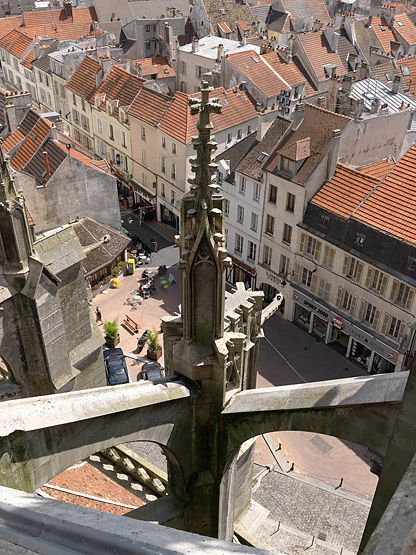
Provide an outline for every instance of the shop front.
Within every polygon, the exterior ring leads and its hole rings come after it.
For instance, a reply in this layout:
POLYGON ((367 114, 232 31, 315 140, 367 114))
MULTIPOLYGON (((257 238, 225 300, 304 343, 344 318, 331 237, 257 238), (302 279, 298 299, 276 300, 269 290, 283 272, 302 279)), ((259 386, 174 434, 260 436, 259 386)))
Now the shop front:
POLYGON ((173 212, 165 205, 161 203, 160 202, 160 207, 161 221, 166 224, 171 226, 178 230, 179 228, 179 217, 173 212))
POLYGON ((234 285, 239 282, 244 283, 247 288, 255 289, 256 285, 256 270, 245 264, 239 260, 231 256, 232 262, 232 266, 227 269, 226 276, 226 281, 231 284, 234 285))
POLYGON ((350 321, 304 294, 296 290, 293 296, 294 305, 293 320, 298 326, 317 337, 346 357, 350 359, 370 373, 380 373, 397 371, 401 369, 405 353, 402 353, 394 347, 379 339, 359 326, 359 324, 350 321))
MULTIPOLYGON (((257 288, 264 292, 264 303, 267 304, 274 300, 277 294, 282 291, 282 277, 275 273, 267 267, 265 267, 259 264, 256 278, 257 284, 257 288)), ((279 307, 279 311, 282 312, 284 311, 285 301, 284 299, 279 307)))

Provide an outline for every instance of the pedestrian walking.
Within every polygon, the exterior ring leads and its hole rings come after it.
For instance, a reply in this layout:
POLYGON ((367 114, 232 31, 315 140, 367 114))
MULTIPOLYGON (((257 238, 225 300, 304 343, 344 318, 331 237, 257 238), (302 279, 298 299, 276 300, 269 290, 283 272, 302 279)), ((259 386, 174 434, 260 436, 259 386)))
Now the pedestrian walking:
POLYGON ((102 314, 99 308, 100 307, 96 307, 96 322, 97 324, 101 323, 102 325, 102 314))

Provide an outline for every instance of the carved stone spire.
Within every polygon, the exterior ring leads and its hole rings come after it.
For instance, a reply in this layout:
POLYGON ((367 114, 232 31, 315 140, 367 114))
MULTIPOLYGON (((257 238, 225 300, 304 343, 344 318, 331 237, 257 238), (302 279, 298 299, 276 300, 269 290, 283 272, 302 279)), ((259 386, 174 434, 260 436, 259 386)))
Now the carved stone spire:
POLYGON ((192 115, 199 114, 199 120, 197 124, 198 137, 193 139, 193 146, 197 153, 191 164, 195 177, 189 180, 192 189, 183 197, 181 211, 181 223, 180 236, 178 241, 180 249, 180 267, 182 271, 182 309, 184 333, 184 340, 208 343, 223 336, 224 321, 225 268, 231 262, 224 247, 223 199, 215 175, 216 165, 212 160, 212 152, 218 148, 211 133, 213 127, 210 118, 210 113, 221 113, 221 107, 216 99, 209 99, 209 83, 203 82, 201 88, 201 100, 193 99, 189 102, 192 115))
POLYGON ((33 253, 33 246, 30 232, 27 220, 23 195, 15 190, 14 179, 10 169, 8 157, 4 153, 1 142, 0 143, 0 266, 5 277, 9 279, 15 276, 21 276, 28 270, 28 259, 33 253))

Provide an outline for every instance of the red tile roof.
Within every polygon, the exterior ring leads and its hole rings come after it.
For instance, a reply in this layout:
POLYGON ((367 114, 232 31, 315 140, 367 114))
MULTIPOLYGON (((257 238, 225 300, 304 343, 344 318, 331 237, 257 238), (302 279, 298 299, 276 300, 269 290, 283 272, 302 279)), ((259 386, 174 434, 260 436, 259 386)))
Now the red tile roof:
POLYGON ((222 33, 227 34, 232 33, 232 31, 231 29, 225 21, 224 21, 217 23, 218 27, 222 33))
POLYGON ((371 191, 378 184, 378 179, 362 173, 345 166, 338 164, 334 175, 330 181, 325 183, 312 199, 311 203, 332 212, 345 219, 350 218, 359 204, 371 191))
POLYGON ((267 97, 274 97, 279 94, 280 90, 290 90, 290 85, 280 77, 280 76, 268 62, 265 58, 259 55, 253 50, 246 51, 229 54, 226 62, 231 64, 237 69, 267 97))
POLYGON ((396 32, 408 45, 412 45, 416 44, 416 27, 414 24, 406 14, 400 14, 395 16, 393 23, 393 27, 396 32))
POLYGON ((33 37, 46 38, 44 37, 55 38, 61 41, 70 40, 74 40, 85 37, 90 36, 94 33, 91 28, 91 24, 77 23, 64 24, 60 23, 59 24, 49 25, 39 25, 28 27, 21 27, 19 30, 28 36, 33 37))
POLYGON ((57 9, 37 11, 28 12, 24 12, 23 17, 23 27, 31 27, 41 25, 67 24, 78 23, 92 25, 93 21, 97 21, 97 16, 94 8, 72 8, 72 18, 66 16, 65 9, 57 9))
POLYGON ((11 133, 3 140, 2 145, 4 150, 6 154, 9 154, 13 148, 17 146, 25 137, 25 135, 18 129, 17 129, 11 133))
POLYGON ((159 123, 161 119, 172 103, 173 99, 143 87, 136 96, 128 111, 129 115, 149 124, 155 126, 159 123))
MULTIPOLYGON (((87 166, 100 170, 111 175, 111 171, 108 163, 104 160, 96 160, 79 151, 72 147, 69 152, 71 157, 80 161, 87 166)), ((66 145, 60 142, 57 142, 58 146, 66 153, 68 153, 68 148, 67 150, 66 145)))
POLYGON ((414 96, 416 95, 416 56, 407 56, 409 57, 399 59, 396 62, 399 67, 402 78, 402 83, 406 84, 405 92, 409 93, 414 96), (408 66, 406 71, 405 66, 408 66), (408 73, 408 75, 404 74, 408 73))
POLYGON ((380 18, 374 18, 372 23, 372 27, 383 49, 386 54, 391 54, 391 42, 398 42, 392 30, 388 26, 384 19, 380 18))
MULTIPOLYGON (((222 114, 213 114, 211 118, 213 124, 214 132, 218 132, 243 123, 256 117, 257 113, 253 105, 246 94, 240 91, 235 91, 231 89, 227 90, 221 88, 211 91, 211 98, 217 98, 222 107, 222 114)), ((190 95, 180 92, 176 92, 172 103, 162 118, 159 129, 185 144, 189 144, 193 136, 197 136, 196 124, 198 120, 198 115, 192 116, 190 113, 188 102, 190 98, 200 98, 200 93, 195 93, 190 95)))
POLYGON ((11 164, 14 169, 22 169, 26 166, 49 135, 52 124, 48 119, 40 118, 18 148, 12 159, 11 164))
POLYGON ((141 77, 146 78, 156 74, 157 79, 161 79, 166 78, 173 77, 176 75, 174 70, 167 62, 166 58, 156 57, 152 58, 148 58, 136 60, 133 61, 134 66, 138 68, 139 74, 141 77))
POLYGON ((298 35, 298 39, 304 50, 307 57, 311 64, 319 82, 329 79, 325 71, 324 66, 327 65, 337 65, 336 73, 339 77, 345 74, 345 70, 339 55, 335 52, 331 52, 329 48, 323 32, 310 32, 298 35))
POLYGON ((89 101, 91 100, 97 89, 97 75, 101 70, 101 66, 98 60, 88 56, 87 55, 75 71, 70 79, 66 84, 66 88, 77 95, 89 101))
POLYGON ((311 202, 344 218, 352 218, 408 243, 416 246, 416 227, 414 215, 416 210, 416 146, 413 146, 402 158, 384 179, 375 178, 358 171, 338 165, 334 177, 321 188, 313 198, 311 202))
POLYGON ((263 59, 280 75, 282 79, 291 85, 291 87, 302 83, 306 83, 305 94, 306 97, 315 94, 316 90, 299 68, 294 60, 289 63, 284 62, 280 57, 276 51, 273 50, 262 55, 263 59))
POLYGON ((394 160, 390 159, 386 159, 380 161, 365 165, 360 167, 359 170, 361 172, 376 178, 380 180, 384 178, 395 166, 394 160))
MULTIPOLYGON (((105 95, 106 100, 118 100, 120 106, 127 107, 131 104, 138 93, 141 89, 145 80, 130 73, 118 67, 113 67, 111 71, 104 81, 101 84, 97 91, 98 94, 105 95)), ((104 103, 101 108, 105 109, 104 103)))
POLYGON ((16 57, 20 58, 26 49, 28 48, 32 41, 32 39, 25 34, 16 29, 15 29, 0 39, 0 46, 16 57))
POLYGON ((15 17, 10 17, 0 18, 0 38, 1 38, 6 35, 11 31, 16 28, 21 27, 20 26, 22 22, 22 16, 13 16, 15 17))

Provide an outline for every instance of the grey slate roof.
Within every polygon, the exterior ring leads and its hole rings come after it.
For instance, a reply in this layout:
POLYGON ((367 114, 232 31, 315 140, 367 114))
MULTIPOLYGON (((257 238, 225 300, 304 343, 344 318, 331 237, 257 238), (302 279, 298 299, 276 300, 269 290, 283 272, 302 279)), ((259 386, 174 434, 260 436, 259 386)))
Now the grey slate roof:
POLYGON ((54 41, 50 46, 42 51, 42 55, 36 60, 34 61, 32 65, 37 68, 45 72, 50 72, 50 62, 49 55, 57 50, 59 46, 59 41, 54 41))
POLYGON ((40 115, 35 112, 31 109, 30 109, 26 115, 22 120, 18 126, 18 129, 26 136, 27 136, 40 117, 40 115))
POLYGON ((348 55, 353 55, 358 56, 358 52, 357 50, 350 41, 344 29, 340 29, 340 35, 338 43, 338 47, 337 52, 346 70, 350 72, 351 68, 348 63, 347 58, 348 60, 348 55))
POLYGON ((249 135, 219 155, 216 159, 217 163, 220 160, 228 160, 230 163, 230 174, 226 181, 234 182, 234 178, 235 170, 240 161, 244 158, 257 143, 256 137, 257 133, 255 132, 249 135))
POLYGON ((254 20, 259 23, 266 24, 266 22, 270 9, 270 5, 263 5, 259 6, 249 6, 250 10, 251 13, 254 20))
POLYGON ((291 122, 279 116, 278 116, 266 133, 261 141, 256 141, 253 147, 241 161, 236 168, 238 172, 242 173, 258 181, 262 181, 262 168, 266 160, 261 161, 259 158, 263 152, 270 155, 276 146, 288 130, 291 124, 291 122))
POLYGON ((45 157, 43 153, 45 150, 48 154, 48 158, 51 175, 53 175, 56 170, 67 156, 67 153, 62 150, 52 139, 48 139, 36 152, 24 169, 24 173, 27 173, 33 176, 36 180, 36 186, 44 186, 46 174, 45 157))
POLYGON ((282 31, 288 18, 290 17, 288 13, 281 12, 271 9, 270 8, 266 21, 267 28, 273 31, 278 32, 282 31))
POLYGON ((83 266, 86 274, 92 273, 112 262, 121 253, 125 250, 131 240, 123 234, 91 218, 85 217, 72 224, 72 226, 83 248, 98 242, 105 234, 110 236, 109 242, 90 251, 83 262, 83 266))

